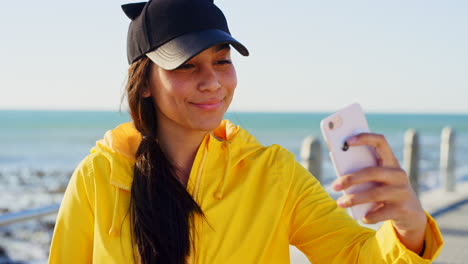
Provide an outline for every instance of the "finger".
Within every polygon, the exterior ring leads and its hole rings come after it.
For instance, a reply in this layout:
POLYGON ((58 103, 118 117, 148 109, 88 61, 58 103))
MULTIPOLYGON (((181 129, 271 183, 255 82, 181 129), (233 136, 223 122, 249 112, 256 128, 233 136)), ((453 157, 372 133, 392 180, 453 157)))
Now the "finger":
POLYGON ((385 205, 385 203, 383 202, 377 202, 375 206, 371 211, 376 211, 384 207, 385 205))
POLYGON ((398 214, 399 207, 397 205, 391 204, 385 204, 384 206, 379 209, 369 212, 366 216, 361 219, 365 224, 373 224, 387 220, 392 219, 394 219, 398 214))
POLYGON ((388 185, 408 185, 408 177, 406 173, 403 169, 399 168, 373 167, 368 167, 355 172, 354 173, 341 176, 333 182, 332 187, 335 191, 339 191, 344 190, 354 185, 355 185, 367 182, 375 182, 382 183, 388 185))
POLYGON ((405 188, 393 186, 381 186, 357 193, 350 194, 346 194, 338 199, 337 203, 340 207, 345 208, 360 204, 368 203, 373 202, 394 203, 407 199, 409 194, 407 189, 405 188))
POLYGON ((375 148, 376 153, 380 161, 380 166, 388 167, 392 167, 399 168, 400 166, 398 161, 390 147, 386 139, 383 135, 371 133, 362 133, 349 138, 346 142, 351 146, 367 145, 375 148))

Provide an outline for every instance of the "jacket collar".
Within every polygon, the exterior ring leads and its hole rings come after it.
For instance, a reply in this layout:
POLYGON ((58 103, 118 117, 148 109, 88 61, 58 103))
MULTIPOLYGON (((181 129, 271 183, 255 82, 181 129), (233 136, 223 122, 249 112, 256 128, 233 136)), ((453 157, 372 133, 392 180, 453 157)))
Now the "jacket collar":
MULTIPOLYGON (((133 180, 133 171, 135 162, 135 158, 137 150, 141 141, 141 135, 131 122, 120 124, 114 129, 106 132, 103 139, 96 142, 96 146, 92 148, 91 153, 99 152, 106 156, 110 164, 110 183, 115 186, 126 191, 130 191, 133 180)), ((231 165, 231 149, 230 144, 239 132, 240 128, 227 120, 223 120, 218 128, 207 134, 201 144, 197 156, 204 155, 204 151, 214 152, 215 149, 220 149, 223 145, 228 151, 227 155, 229 159, 226 165, 225 174, 220 183, 220 188, 224 189, 225 182, 228 170, 231 165)))

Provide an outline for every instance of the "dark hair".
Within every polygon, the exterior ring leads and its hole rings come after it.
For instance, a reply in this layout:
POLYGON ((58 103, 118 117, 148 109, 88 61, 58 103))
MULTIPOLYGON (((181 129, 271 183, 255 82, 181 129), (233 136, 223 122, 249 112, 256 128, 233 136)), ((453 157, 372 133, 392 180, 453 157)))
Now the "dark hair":
POLYGON ((131 192, 131 211, 134 238, 139 252, 141 263, 169 263, 180 264, 185 263, 185 257, 189 255, 193 241, 190 235, 194 213, 204 215, 201 209, 177 178, 177 168, 168 156, 164 152, 157 140, 157 131, 158 125, 155 105, 152 98, 142 98, 142 92, 149 88, 149 76, 152 62, 145 56, 130 65, 128 72, 128 80, 126 88, 130 113, 136 129, 142 134, 142 140, 137 151, 134 172, 134 177, 131 192))

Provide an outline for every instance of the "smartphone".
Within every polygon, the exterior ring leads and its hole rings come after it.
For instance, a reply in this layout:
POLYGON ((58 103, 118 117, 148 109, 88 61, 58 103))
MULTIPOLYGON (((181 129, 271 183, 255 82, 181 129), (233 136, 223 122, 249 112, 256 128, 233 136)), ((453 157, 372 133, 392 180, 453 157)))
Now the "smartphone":
MULTIPOLYGON (((338 177, 349 174, 364 168, 373 166, 377 166, 377 160, 375 152, 371 146, 348 146, 346 140, 352 136, 369 131, 368 124, 363 111, 360 105, 356 103, 346 107, 331 115, 323 119, 320 124, 322 135, 327 145, 329 151, 329 155, 336 173, 338 177)), ((367 203, 349 207, 349 214, 356 220, 361 219, 371 210, 377 205, 374 203, 367 203)), ((350 187, 343 191, 347 194, 356 193, 376 187, 378 184, 374 182, 368 182, 350 187)))

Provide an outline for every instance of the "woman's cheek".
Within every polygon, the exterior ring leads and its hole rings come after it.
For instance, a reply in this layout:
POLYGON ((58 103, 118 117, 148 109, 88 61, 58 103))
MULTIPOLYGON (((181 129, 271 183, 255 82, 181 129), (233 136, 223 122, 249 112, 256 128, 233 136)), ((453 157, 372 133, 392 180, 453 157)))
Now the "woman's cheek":
POLYGON ((237 79, 236 72, 233 66, 232 69, 229 73, 229 78, 228 76, 229 84, 228 84, 230 91, 231 89, 231 93, 233 93, 237 85, 237 79))

